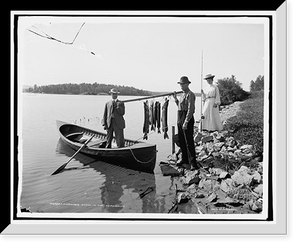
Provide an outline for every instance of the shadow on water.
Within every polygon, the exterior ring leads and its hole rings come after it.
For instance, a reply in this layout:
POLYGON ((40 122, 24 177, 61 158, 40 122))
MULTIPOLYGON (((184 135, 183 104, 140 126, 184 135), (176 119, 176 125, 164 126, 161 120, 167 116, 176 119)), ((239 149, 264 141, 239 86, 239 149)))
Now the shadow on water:
MULTIPOLYGON (((158 196, 156 194, 156 190, 155 175, 152 173, 142 172, 130 169, 107 163, 80 153, 75 156, 74 160, 79 161, 83 167, 73 167, 69 168, 67 167, 60 173, 66 173, 67 171, 78 170, 88 170, 92 169, 98 173, 100 177, 105 177, 105 180, 99 188, 101 196, 102 206, 103 212, 143 213, 164 213, 168 210, 165 209, 165 201, 164 197, 158 196)), ((66 155, 66 156, 70 157, 74 154, 74 150, 72 149, 60 139, 59 139, 56 150, 57 153, 66 155)))

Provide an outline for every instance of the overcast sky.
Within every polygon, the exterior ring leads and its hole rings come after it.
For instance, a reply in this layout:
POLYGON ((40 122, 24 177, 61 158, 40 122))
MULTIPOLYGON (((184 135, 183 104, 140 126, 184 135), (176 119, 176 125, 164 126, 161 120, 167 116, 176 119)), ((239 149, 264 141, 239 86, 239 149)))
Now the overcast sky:
MULTIPOLYGON (((44 18, 26 17, 20 19, 18 32, 19 44, 19 82, 25 85, 40 85, 66 83, 103 83, 130 86, 151 91, 170 91, 179 90, 179 86, 175 83, 184 75, 188 76, 191 82, 190 88, 195 92, 200 92, 201 64, 201 54, 203 50, 203 75, 210 73, 215 74, 217 79, 235 75, 245 90, 249 90, 250 81, 255 80, 258 75, 264 75, 266 68, 264 60, 266 56, 266 45, 265 41, 267 36, 265 20, 250 18, 221 19, 187 18, 106 18, 102 17, 94 18, 75 18, 48 17, 44 18), (29 29, 43 35, 48 34, 61 41, 71 42, 84 22, 85 22, 73 45, 67 45, 41 37, 28 31, 29 29)), ((204 90, 207 82, 203 81, 204 90)))

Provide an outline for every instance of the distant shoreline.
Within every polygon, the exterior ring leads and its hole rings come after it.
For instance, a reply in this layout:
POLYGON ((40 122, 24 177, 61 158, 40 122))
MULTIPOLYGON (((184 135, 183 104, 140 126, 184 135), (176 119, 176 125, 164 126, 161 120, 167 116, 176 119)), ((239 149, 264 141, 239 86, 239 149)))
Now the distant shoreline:
MULTIPOLYGON (((80 93, 80 94, 63 93, 45 93, 43 92, 39 93, 33 92, 29 92, 23 91, 22 93, 30 94, 47 95, 60 95, 77 96, 110 96, 110 94, 108 93, 89 94, 80 93)), ((119 94, 119 96, 138 96, 136 97, 150 96, 158 94, 164 94, 160 92, 153 92, 152 94, 142 95, 137 95, 131 94, 133 95, 125 94, 119 94)))
MULTIPOLYGON (((81 93, 79 94, 63 93, 48 93, 40 92, 42 93, 33 92, 29 92, 23 91, 22 93, 34 94, 38 94, 53 95, 82 95, 101 96, 105 96, 110 95, 109 93, 105 93, 91 94, 85 94, 81 93)), ((119 94, 119 96, 142 96, 140 97, 146 96, 150 96, 154 95, 165 94, 173 91, 168 91, 170 92, 151 92, 151 94, 143 95, 137 95, 131 94, 133 95, 123 94, 119 94)), ((199 93, 194 93, 196 97, 200 97, 202 95, 199 93)))

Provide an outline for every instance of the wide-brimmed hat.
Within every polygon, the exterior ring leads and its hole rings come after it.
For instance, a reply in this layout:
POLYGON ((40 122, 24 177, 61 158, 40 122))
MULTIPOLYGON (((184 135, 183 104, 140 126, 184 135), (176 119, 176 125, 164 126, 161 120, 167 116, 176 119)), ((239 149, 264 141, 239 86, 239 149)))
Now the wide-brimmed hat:
POLYGON ((205 79, 214 78, 216 76, 212 74, 208 74, 203 78, 205 79))
POLYGON ((110 94, 114 93, 112 94, 120 94, 120 93, 116 88, 112 88, 109 92, 110 94))
POLYGON ((188 78, 187 76, 183 76, 179 79, 181 80, 177 83, 180 84, 186 84, 186 83, 190 84, 191 83, 188 78))

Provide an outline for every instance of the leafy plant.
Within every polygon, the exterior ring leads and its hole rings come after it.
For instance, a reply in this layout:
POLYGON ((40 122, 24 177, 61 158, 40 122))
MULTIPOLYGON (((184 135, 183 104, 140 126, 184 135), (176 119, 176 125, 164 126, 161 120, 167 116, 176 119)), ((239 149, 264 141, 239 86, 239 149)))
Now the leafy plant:
POLYGON ((259 91, 264 90, 264 76, 259 75, 255 81, 251 80, 250 85, 250 90, 251 92, 255 91, 259 91))
POLYGON ((264 113, 263 109, 264 101, 264 96, 263 92, 251 94, 250 99, 246 100, 240 104, 240 109, 236 116, 228 119, 226 124, 225 124, 224 128, 229 131, 234 138, 239 141, 241 145, 248 144, 252 145, 258 153, 263 153, 264 121, 264 113))
POLYGON ((233 75, 229 78, 220 79, 217 81, 217 85, 219 89, 221 101, 221 105, 227 105, 232 103, 236 101, 242 101, 248 98, 249 94, 249 93, 243 90, 241 86, 242 84, 238 81, 237 81, 235 76, 233 75))

